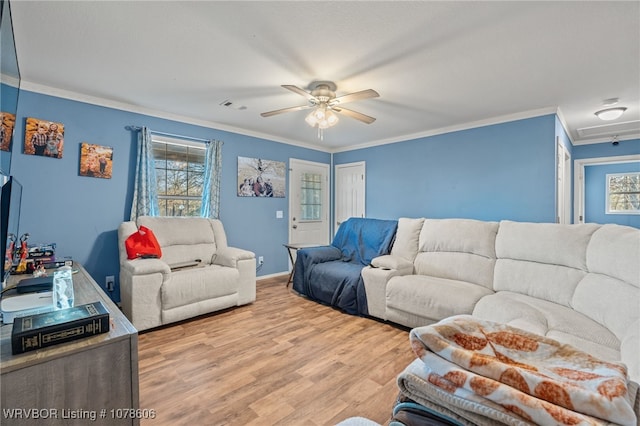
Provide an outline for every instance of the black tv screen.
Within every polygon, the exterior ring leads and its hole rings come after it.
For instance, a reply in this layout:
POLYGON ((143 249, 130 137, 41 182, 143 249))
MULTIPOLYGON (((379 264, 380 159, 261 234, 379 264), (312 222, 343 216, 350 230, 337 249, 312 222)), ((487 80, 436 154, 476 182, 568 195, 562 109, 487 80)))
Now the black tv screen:
POLYGON ((0 278, 4 284, 10 272, 13 261, 13 245, 18 238, 21 199, 22 193, 22 185, 11 175, 2 186, 0 198, 0 247, 4 248, 5 253, 3 261, 0 266, 0 278))

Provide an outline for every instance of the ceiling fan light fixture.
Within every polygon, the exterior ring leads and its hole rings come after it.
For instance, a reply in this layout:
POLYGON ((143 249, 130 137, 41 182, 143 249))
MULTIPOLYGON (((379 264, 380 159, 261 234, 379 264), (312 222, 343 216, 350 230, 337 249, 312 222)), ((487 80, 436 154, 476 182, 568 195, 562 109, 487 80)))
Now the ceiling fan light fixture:
POLYGON ((614 108, 609 108, 605 109, 595 112, 595 115, 602 120, 607 121, 615 120, 621 116, 627 109, 626 107, 616 107, 614 108))
POLYGON ((321 129, 325 129, 333 126, 338 123, 339 120, 336 114, 330 109, 325 106, 327 105, 320 105, 314 110, 306 116, 305 120, 308 125, 312 127, 317 127, 321 129))
POLYGON ((375 118, 349 109, 343 108, 342 104, 359 100, 377 97, 380 95, 374 90, 370 89, 364 90, 337 97, 335 93, 336 87, 335 83, 328 81, 316 81, 309 85, 310 92, 304 90, 294 85, 282 85, 282 87, 306 98, 309 104, 260 113, 260 116, 267 117, 287 112, 298 111, 304 109, 312 109, 310 113, 306 115, 305 121, 310 127, 317 128, 319 140, 323 140, 323 130, 336 125, 339 121, 338 114, 343 114, 367 124, 373 123, 375 118))
POLYGON ((325 110, 326 112, 326 107, 322 106, 318 106, 313 112, 313 114, 315 118, 317 121, 321 121, 325 119, 325 114, 326 116, 325 110))
POLYGON ((319 121, 318 124, 318 128, 323 130, 329 128, 330 126, 328 122, 329 121, 322 119, 324 120, 319 121))
POLYGON ((315 111, 314 110, 305 117, 305 121, 309 126, 314 127, 315 127, 318 122, 318 121, 315 115, 315 111))
POLYGON ((337 115, 330 110, 328 110, 326 115, 326 119, 330 127, 333 126, 338 123, 339 119, 337 115))

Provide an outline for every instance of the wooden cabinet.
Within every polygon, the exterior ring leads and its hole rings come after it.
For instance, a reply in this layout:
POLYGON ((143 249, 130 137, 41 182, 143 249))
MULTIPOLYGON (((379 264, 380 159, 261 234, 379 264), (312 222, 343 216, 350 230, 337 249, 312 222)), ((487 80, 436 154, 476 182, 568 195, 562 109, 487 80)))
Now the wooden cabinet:
POLYGON ((16 424, 23 425, 87 425, 126 425, 139 424, 140 417, 150 415, 139 409, 138 372, 138 332, 114 303, 88 274, 84 268, 76 263, 73 267, 79 271, 73 275, 75 304, 79 305, 100 300, 110 313, 110 332, 18 355, 11 355, 11 324, 2 325, 0 336, 0 398, 1 402, 0 423, 4 425, 16 424))

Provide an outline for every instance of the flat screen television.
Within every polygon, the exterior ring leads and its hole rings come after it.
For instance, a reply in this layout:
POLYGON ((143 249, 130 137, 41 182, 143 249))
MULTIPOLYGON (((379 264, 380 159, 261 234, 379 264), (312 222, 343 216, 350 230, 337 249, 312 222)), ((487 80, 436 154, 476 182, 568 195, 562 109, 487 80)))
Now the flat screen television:
POLYGON ((4 182, 2 185, 0 199, 0 247, 4 249, 3 262, 0 263, 0 277, 4 289, 5 284, 8 277, 13 263, 13 254, 11 248, 14 242, 18 239, 20 211, 22 192, 22 186, 13 176, 5 177, 0 175, 0 182, 4 182))

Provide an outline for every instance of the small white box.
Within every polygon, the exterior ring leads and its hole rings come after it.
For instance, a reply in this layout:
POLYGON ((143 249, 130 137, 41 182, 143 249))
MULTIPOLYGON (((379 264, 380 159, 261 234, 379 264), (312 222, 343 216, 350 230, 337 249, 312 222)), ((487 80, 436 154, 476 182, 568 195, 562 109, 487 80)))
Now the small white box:
POLYGON ((0 303, 0 309, 2 313, 2 322, 5 324, 12 324, 15 317, 35 314, 47 312, 54 310, 52 295, 52 291, 39 292, 14 295, 16 296, 3 297, 0 303))

